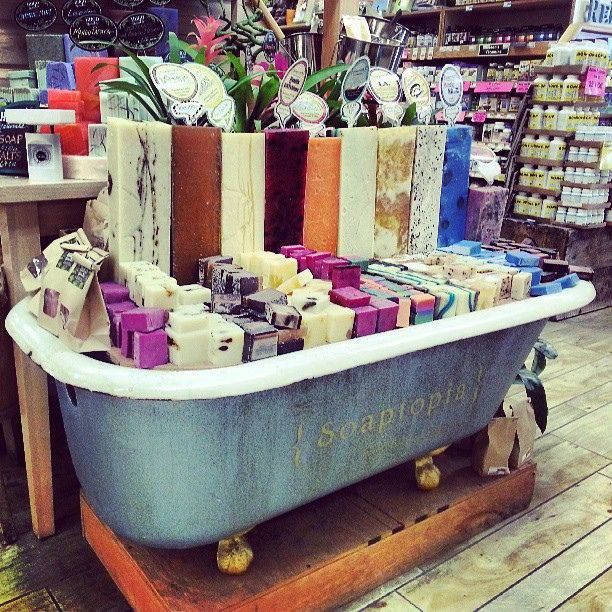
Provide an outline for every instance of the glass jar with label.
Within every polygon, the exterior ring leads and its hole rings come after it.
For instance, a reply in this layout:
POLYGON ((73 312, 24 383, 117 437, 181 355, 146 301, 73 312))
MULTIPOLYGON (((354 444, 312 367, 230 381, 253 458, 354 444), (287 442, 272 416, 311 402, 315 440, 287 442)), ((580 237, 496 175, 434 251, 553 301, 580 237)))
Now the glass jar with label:
POLYGON ((518 192, 515 197, 514 206, 514 211, 518 214, 525 214, 526 212, 527 198, 527 194, 523 192, 518 192))
POLYGON ((536 140, 534 148, 534 157, 540 158, 540 159, 549 157, 550 140, 548 136, 540 135, 536 140))
POLYGON ((557 125, 556 129, 562 131, 570 131, 569 122, 573 112, 571 107, 564 107, 558 113, 556 125, 557 125))
POLYGON ((529 210, 529 214, 533 216, 539 217, 540 216, 543 200, 541 196, 537 194, 531 194, 528 199, 529 210))
POLYGON ((549 102, 556 102, 561 101, 562 97, 563 83, 563 79, 558 75, 553 75, 553 76, 548 83, 547 92, 547 96, 546 100, 549 102))
POLYGON ((520 153, 521 157, 531 158, 534 157, 536 142, 534 136, 530 135, 527 135, 522 139, 521 144, 520 153))
POLYGON ((566 143, 562 138, 558 137, 554 137, 549 145, 548 156, 551 159, 557 161, 562 161, 565 159, 566 147, 566 143))
POLYGON ((542 105, 538 104, 534 104, 534 106, 529 110, 528 128, 537 130, 542 129, 543 125, 543 114, 544 110, 542 105))
POLYGON ((559 107, 555 106, 549 106, 543 111, 542 118, 542 128, 546 130, 557 130, 557 118, 559 110, 559 107))
POLYGON ((544 76, 538 76, 533 82, 533 97, 534 101, 546 101, 548 98, 548 92, 549 80, 544 76))
POLYGON ((556 212, 555 221, 561 223, 565 223, 566 219, 567 207, 562 206, 558 206, 556 212))
POLYGON ((565 174, 563 170, 559 168, 552 168, 548 171, 546 185, 546 189, 552 190, 560 192, 561 190, 561 184, 565 177, 565 174))

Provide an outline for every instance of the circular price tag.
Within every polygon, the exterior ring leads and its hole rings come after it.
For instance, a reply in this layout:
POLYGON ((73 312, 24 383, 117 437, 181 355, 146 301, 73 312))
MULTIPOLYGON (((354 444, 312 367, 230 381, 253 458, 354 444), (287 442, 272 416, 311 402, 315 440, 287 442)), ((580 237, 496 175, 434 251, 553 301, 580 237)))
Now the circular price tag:
POLYGON ((82 49, 89 51, 99 51, 108 49, 114 44, 117 38, 117 27, 111 19, 103 15, 83 15, 75 19, 70 26, 70 37, 73 43, 82 49))
POLYGON ((213 126, 218 127, 227 132, 233 129, 235 117, 235 102, 231 97, 227 96, 208 114, 208 119, 213 126))
POLYGON ((370 72, 370 59, 366 56, 362 56, 353 63, 346 73, 342 85, 342 97, 345 102, 359 102, 362 98, 368 85, 370 72))
POLYGON ((417 108, 420 108, 431 105, 431 95, 429 85, 424 77, 414 69, 407 69, 402 73, 401 82, 406 100, 409 104, 415 103, 417 108))
POLYGON ((167 63, 154 64, 150 69, 150 76, 163 95, 176 102, 186 102, 192 100, 196 95, 198 91, 198 81, 194 75, 182 65, 167 63))
POLYGON ((68 0, 64 5, 62 9, 62 18, 67 25, 71 25, 74 20, 84 15, 101 14, 101 8, 96 0, 68 0))
POLYGON ((296 100, 302 91, 307 75, 308 63, 306 59, 302 58, 292 64, 287 70, 280 84, 278 96, 278 104, 289 107, 296 100))
POLYGON ((18 26, 27 31, 34 32, 45 30, 51 26, 56 21, 58 13, 54 4, 49 0, 25 0, 16 7, 14 14, 14 19, 18 26))
POLYGON ((463 95, 463 79, 458 68, 452 64, 447 64, 442 69, 439 80, 439 90, 442 103, 446 106, 450 107, 459 105, 463 95))
POLYGON ((170 3, 172 1, 170 0, 149 0, 151 4, 158 6, 164 6, 170 3))
POLYGON ((158 17, 150 13, 138 12, 127 16, 121 20, 118 26, 118 40, 127 48, 134 51, 143 51, 151 48, 161 41, 165 33, 165 27, 163 21, 158 17))
POLYGON ((292 114, 299 120, 307 124, 320 124, 325 122, 329 114, 329 109, 327 103, 319 96, 310 92, 302 92, 291 106, 292 114))
POLYGON ((397 74, 389 70, 378 67, 373 67, 370 69, 368 90, 379 104, 392 103, 399 101, 401 94, 400 80, 397 74))
POLYGON ((206 111, 208 112, 217 107, 226 95, 226 91, 222 81, 218 74, 210 68, 201 64, 191 63, 181 65, 193 75, 197 83, 197 91, 195 97, 198 101, 202 103, 206 111))

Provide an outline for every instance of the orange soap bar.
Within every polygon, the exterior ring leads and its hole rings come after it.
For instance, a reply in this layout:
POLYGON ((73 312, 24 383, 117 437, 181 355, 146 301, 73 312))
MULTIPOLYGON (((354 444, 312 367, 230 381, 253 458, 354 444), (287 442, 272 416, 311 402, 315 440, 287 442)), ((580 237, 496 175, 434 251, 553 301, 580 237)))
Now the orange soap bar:
POLYGON ((55 126, 55 133, 59 134, 61 143, 62 155, 80 155, 84 156, 88 155, 88 124, 84 123, 78 123, 76 124, 68 124, 55 126))
POLYGON ((99 123, 100 119, 99 97, 100 87, 100 81, 110 80, 119 78, 119 58, 83 57, 76 57, 74 63, 76 87, 82 94, 85 107, 85 119, 92 122, 99 123), (104 64, 104 67, 96 70, 93 69, 100 64, 104 64))
POLYGON ((308 248, 320 251, 336 253, 337 249, 338 233, 339 198, 340 166, 341 138, 337 137, 315 138, 310 140, 308 149, 306 182, 303 244, 308 248))
POLYGON ((182 126, 172 126, 172 177, 173 191, 171 249, 171 274, 180 285, 196 283, 198 279, 197 266, 198 258, 217 255, 221 252, 221 130, 217 128, 182 126))

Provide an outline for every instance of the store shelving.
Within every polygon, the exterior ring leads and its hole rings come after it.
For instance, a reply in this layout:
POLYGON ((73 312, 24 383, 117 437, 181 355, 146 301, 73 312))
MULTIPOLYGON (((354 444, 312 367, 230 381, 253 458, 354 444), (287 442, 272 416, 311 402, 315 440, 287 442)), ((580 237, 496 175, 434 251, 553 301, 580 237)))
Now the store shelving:
POLYGON ((556 197, 560 195, 560 193, 558 190, 554 190, 543 188, 536 187, 532 186, 528 186, 517 184, 516 189, 518 191, 547 196, 551 196, 556 197))
POLYGON ((592 183, 590 184, 578 183, 567 181, 562 181, 561 185, 564 187, 578 188, 587 189, 612 189, 612 183, 592 183))
POLYGON ((512 216, 519 218, 543 222, 552 225, 557 225, 557 226, 588 230, 593 229, 598 229, 606 227, 607 223, 585 225, 581 225, 577 224, 563 222, 558 222, 553 219, 541 217, 533 215, 529 215, 513 212, 512 216))
POLYGON ((570 137, 575 134, 575 131, 552 130, 540 129, 536 129, 526 128, 523 130, 524 134, 537 135, 542 135, 554 137, 557 136, 563 138, 570 137))

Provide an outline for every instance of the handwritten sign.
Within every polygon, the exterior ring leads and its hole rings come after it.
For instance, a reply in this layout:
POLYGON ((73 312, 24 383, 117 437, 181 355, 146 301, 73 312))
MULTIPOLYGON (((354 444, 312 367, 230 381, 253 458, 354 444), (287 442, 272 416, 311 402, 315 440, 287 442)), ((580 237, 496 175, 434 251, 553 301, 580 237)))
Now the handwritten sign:
POLYGON ((0 123, 0 174, 24 176, 28 176, 28 167, 25 134, 34 131, 35 127, 21 125, 9 124, 4 124, 0 123))
POLYGON ((67 25, 71 25, 76 19, 84 15, 101 14, 101 8, 96 0, 68 0, 64 5, 62 9, 62 18, 67 25))
POLYGON ((486 121, 487 117, 487 111, 475 111, 472 115, 472 122, 475 123, 483 123, 486 121))
POLYGON ((507 55, 509 54, 510 44, 508 43, 494 43, 490 44, 479 44, 479 56, 490 56, 507 55))
POLYGON ((531 82, 529 81, 520 81, 516 83, 516 86, 515 91, 518 93, 527 93, 529 90, 531 86, 531 82))
POLYGON ((291 114, 291 106, 302 92, 307 75, 308 63, 306 59, 302 58, 292 64, 287 70, 280 84, 278 96, 278 101, 275 107, 275 114, 282 128, 284 128, 287 121, 291 114))
POLYGON ((18 26, 25 30, 32 32, 36 32, 44 30, 50 27, 57 20, 57 10, 54 4, 49 0, 25 0, 16 7, 14 14, 14 19, 18 26))
POLYGON ((127 48, 134 51, 142 51, 150 49, 160 42, 165 33, 165 27, 163 21, 155 15, 149 13, 142 12, 129 15, 120 21, 118 28, 118 39, 127 48))
POLYGON ((585 77, 584 91, 587 96, 603 97, 605 94, 607 71, 606 69, 600 67, 590 66, 587 70, 585 77))
POLYGON ((99 51, 108 49, 114 44, 117 38, 117 27, 111 19, 103 15, 83 15, 75 19, 71 25, 69 34, 72 42, 80 48, 89 51, 99 51))

